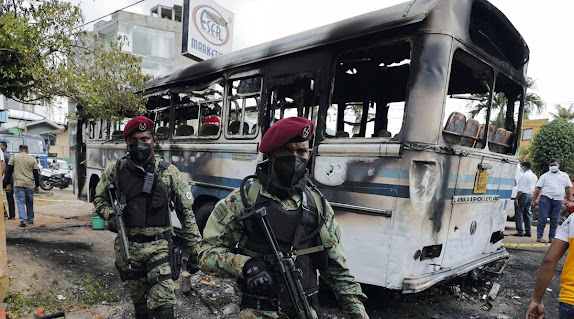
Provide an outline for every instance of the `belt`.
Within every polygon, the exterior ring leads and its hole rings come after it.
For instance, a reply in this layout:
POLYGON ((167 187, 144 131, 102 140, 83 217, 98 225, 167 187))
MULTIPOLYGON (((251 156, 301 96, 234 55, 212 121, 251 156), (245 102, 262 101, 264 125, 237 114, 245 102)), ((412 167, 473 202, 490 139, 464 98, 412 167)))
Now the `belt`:
POLYGON ((265 299, 247 295, 243 294, 242 299, 240 304, 240 308, 243 309, 247 308, 260 310, 263 311, 278 311, 279 303, 279 299, 265 299))
POLYGON ((149 236, 140 234, 136 235, 128 235, 128 241, 140 243, 145 243, 163 239, 165 239, 169 240, 171 237, 171 232, 172 231, 168 230, 167 231, 154 235, 149 236))
MULTIPOLYGON (((261 298, 249 295, 242 294, 242 299, 240 305, 240 309, 248 308, 253 309, 264 311, 278 311, 279 307, 279 300, 275 299, 261 298)), ((314 305, 314 297, 318 296, 316 292, 307 296, 307 300, 310 305, 314 305)))

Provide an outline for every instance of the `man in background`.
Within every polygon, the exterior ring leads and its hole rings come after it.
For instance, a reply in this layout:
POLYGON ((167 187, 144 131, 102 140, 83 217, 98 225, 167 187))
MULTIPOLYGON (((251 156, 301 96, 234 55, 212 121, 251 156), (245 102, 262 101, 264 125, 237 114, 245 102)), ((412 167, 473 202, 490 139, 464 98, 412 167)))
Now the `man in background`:
MULTIPOLYGON (((8 220, 15 220, 15 208, 13 188, 12 182, 5 179, 6 175, 3 170, 3 184, 5 189, 6 197, 8 204, 8 209, 9 213, 8 220)), ((0 150, 3 154, 2 158, 5 164, 8 165, 11 154, 7 152, 7 140, 0 140, 0 150)))
POLYGON ((572 200, 570 188, 573 187, 569 177, 565 172, 561 172, 559 168, 559 161, 553 158, 549 163, 549 171, 543 174, 538 181, 531 202, 531 206, 535 205, 536 198, 541 194, 539 202, 539 209, 537 231, 537 242, 544 242, 543 235, 547 218, 550 217, 549 242, 552 242, 555 235, 564 199, 572 200))
POLYGON ((19 154, 14 154, 9 161, 6 176, 6 181, 12 181, 13 177, 13 183, 6 186, 13 186, 13 187, 18 207, 20 227, 26 227, 26 223, 30 224, 34 224, 34 218, 33 197, 35 192, 39 193, 39 176, 37 160, 32 156, 28 154, 28 147, 25 145, 19 145, 19 154))
POLYGON ((521 169, 522 175, 518 181, 517 186, 517 194, 515 200, 515 220, 517 232, 512 236, 527 237, 531 237, 531 217, 532 219, 531 208, 532 194, 536 187, 536 184, 538 180, 537 176, 531 171, 531 163, 526 161, 521 164, 521 169))

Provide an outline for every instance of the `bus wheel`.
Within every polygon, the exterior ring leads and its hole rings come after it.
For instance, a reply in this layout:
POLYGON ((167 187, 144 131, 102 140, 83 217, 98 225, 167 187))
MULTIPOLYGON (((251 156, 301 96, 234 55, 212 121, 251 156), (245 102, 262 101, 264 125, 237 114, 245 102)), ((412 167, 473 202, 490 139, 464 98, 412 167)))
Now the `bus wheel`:
POLYGON ((202 204, 198 210, 194 212, 195 216, 196 222, 201 233, 203 234, 203 229, 204 229, 208 219, 215 206, 215 202, 207 202, 203 204, 202 204))

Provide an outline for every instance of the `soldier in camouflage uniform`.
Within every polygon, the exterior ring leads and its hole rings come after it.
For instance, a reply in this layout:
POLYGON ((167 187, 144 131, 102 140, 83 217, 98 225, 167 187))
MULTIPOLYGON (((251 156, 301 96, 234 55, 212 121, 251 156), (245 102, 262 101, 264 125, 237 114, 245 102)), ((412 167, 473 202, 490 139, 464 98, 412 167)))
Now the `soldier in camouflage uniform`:
POLYGON ((333 210, 309 179, 306 167, 311 154, 308 143, 313 131, 313 123, 305 118, 293 117, 278 121, 265 134, 260 145, 260 151, 266 154, 269 160, 258 165, 256 179, 244 190, 245 181, 252 176, 245 177, 241 188, 234 191, 226 198, 217 203, 206 225, 200 253, 200 267, 203 271, 222 276, 232 276, 238 279, 237 287, 242 295, 239 318, 294 318, 293 314, 283 313, 278 296, 278 275, 273 266, 274 260, 270 255, 270 249, 258 220, 239 221, 238 218, 260 207, 266 207, 268 219, 279 244, 284 253, 296 256, 295 264, 302 272, 301 283, 306 294, 314 317, 320 317, 320 309, 317 296, 318 290, 317 270, 332 289, 344 312, 351 318, 369 318, 362 303, 366 297, 346 266, 344 251, 340 239, 340 230, 335 220, 333 210))
POLYGON ((114 214, 107 190, 111 183, 119 189, 120 201, 126 204, 123 217, 132 258, 129 264, 122 255, 119 237, 115 241, 116 267, 135 307, 135 318, 174 318, 174 306, 176 302, 177 278, 177 253, 172 241, 171 210, 174 208, 182 225, 185 243, 190 254, 188 261, 188 269, 192 274, 198 270, 197 257, 201 238, 192 209, 193 199, 190 188, 176 167, 164 161, 161 157, 154 154, 156 138, 153 134, 154 122, 144 116, 138 116, 129 121, 123 133, 128 149, 128 155, 104 171, 96 188, 94 203, 97 213, 108 221, 108 227, 113 231, 116 227, 114 214))

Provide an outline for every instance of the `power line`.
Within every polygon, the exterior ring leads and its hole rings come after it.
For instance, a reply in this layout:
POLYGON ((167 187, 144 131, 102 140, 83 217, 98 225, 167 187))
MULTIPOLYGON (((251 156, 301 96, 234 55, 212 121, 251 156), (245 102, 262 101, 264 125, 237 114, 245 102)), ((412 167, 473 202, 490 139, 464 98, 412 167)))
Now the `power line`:
POLYGON ((115 11, 88 22, 75 28, 75 29, 80 28, 89 24, 96 21, 101 20, 101 19, 111 15, 119 11, 129 8, 146 0, 140 0, 136 2, 123 8, 119 9, 115 11))

